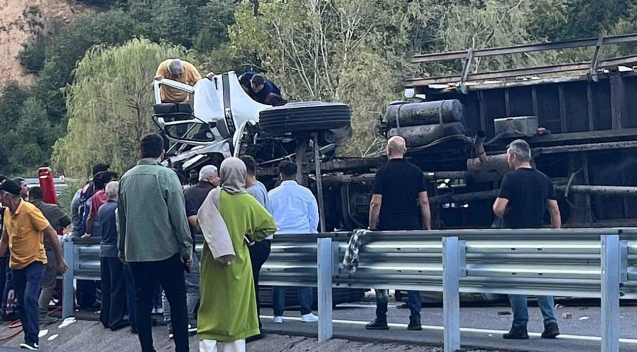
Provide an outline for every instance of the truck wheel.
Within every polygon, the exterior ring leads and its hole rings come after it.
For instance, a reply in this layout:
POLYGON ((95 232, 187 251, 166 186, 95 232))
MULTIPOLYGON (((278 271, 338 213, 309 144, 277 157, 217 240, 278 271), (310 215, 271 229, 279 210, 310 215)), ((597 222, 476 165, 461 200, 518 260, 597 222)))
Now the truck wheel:
POLYGON ((310 132, 342 128, 350 125, 351 119, 351 113, 348 105, 340 103, 314 102, 299 102, 295 103, 289 103, 283 106, 275 107, 261 111, 260 114, 259 127, 261 131, 269 133, 298 132, 310 132))

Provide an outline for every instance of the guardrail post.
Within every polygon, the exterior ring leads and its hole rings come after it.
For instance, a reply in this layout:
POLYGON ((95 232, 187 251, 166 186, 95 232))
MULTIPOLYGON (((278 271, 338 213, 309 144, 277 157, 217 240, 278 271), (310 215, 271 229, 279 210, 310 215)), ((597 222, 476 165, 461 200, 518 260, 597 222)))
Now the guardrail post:
POLYGON ((601 352, 619 352, 619 340, 620 336, 619 323, 619 309, 621 265, 622 264, 621 251, 621 247, 619 235, 601 235, 601 270, 602 274, 601 287, 601 301, 602 325, 601 352))
POLYGON ((63 297, 62 301, 63 305, 62 310, 62 318, 65 319, 73 315, 74 301, 74 287, 73 282, 75 263, 75 247, 73 242, 69 240, 64 242, 63 249, 64 259, 66 262, 68 267, 67 271, 63 275, 63 297))
POLYGON ((464 241, 459 241, 457 237, 443 237, 443 315, 444 337, 444 352, 453 352, 459 350, 461 346, 460 329, 460 299, 459 292, 460 286, 459 281, 466 269, 465 260, 465 246, 464 241))
POLYGON ((319 238, 317 241, 317 270, 318 312, 319 317, 318 328, 318 341, 321 342, 331 339, 333 335, 332 314, 332 283, 333 263, 332 252, 333 254, 332 238, 319 238))

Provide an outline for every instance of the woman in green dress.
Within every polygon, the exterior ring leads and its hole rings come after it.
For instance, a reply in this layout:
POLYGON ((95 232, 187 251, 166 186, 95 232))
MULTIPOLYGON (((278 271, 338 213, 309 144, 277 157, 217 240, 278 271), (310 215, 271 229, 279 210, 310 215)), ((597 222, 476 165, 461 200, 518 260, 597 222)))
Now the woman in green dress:
MULTIPOLYGON (((235 255, 229 265, 215 259, 208 245, 204 245, 201 263, 200 298, 200 307, 198 313, 198 334, 201 352, 245 352, 245 339, 259 334, 259 328, 255 293, 250 256, 246 237, 252 242, 262 240, 276 231, 276 225, 271 215, 249 194, 245 192, 246 176, 246 166, 239 158, 227 158, 220 166, 221 189, 219 197, 218 210, 227 228, 235 255)), ((210 194, 205 202, 213 201, 210 194)))

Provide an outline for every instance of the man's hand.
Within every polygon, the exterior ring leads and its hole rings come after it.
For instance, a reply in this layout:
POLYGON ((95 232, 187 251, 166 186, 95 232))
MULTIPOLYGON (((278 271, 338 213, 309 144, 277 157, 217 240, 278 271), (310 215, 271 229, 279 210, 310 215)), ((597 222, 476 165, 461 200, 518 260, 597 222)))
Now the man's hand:
POLYGON ((158 75, 154 77, 154 80, 160 81, 161 80, 164 78, 162 75, 158 75))
POLYGON ((126 262, 124 254, 120 254, 118 257, 121 263, 126 264, 128 263, 126 262))
POLYGON ((57 263, 57 269, 59 273, 63 274, 67 271, 68 267, 68 266, 64 259, 63 259, 57 263))
POLYGON ((215 73, 213 72, 209 72, 205 77, 210 80, 212 80, 215 75, 215 73))
POLYGON ((189 255, 181 258, 184 264, 189 268, 192 268, 193 262, 192 257, 193 256, 189 255))

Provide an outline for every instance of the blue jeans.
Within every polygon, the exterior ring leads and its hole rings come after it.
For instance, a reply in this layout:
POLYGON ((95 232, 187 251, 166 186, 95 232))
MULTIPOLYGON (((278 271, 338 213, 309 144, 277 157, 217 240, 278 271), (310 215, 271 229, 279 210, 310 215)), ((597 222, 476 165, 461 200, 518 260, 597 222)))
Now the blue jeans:
MULTIPOLYGON (((300 311, 302 315, 304 315, 312 313, 311 307, 313 302, 313 293, 312 288, 308 287, 298 287, 298 296, 300 303, 300 311)), ((286 287, 273 287, 273 304, 274 316, 283 316, 285 308, 285 297, 286 287)))
MULTIPOLYGON (((513 313, 513 327, 526 327, 529 319, 527 301, 527 296, 521 295, 509 295, 509 298, 513 313)), ((544 320, 544 327, 550 323, 557 323, 554 313, 554 300, 552 296, 537 296, 538 304, 544 320)))
MULTIPOLYGON (((407 291, 407 305, 410 310, 410 323, 421 323, 421 317, 420 313, 422 305, 420 295, 418 291, 407 291)), ((379 321, 387 322, 387 311, 388 307, 389 295, 388 290, 376 289, 376 316, 379 321)))
POLYGON ((20 318, 25 336, 25 342, 30 343, 39 343, 39 310, 38 301, 41 288, 41 283, 45 269, 45 264, 41 262, 36 261, 21 269, 13 269, 13 278, 17 297, 21 307, 20 312, 20 318))
POLYGON ((133 331, 137 331, 136 317, 135 302, 135 290, 133 282, 133 278, 132 273, 128 264, 124 264, 124 276, 126 291, 127 308, 130 326, 133 331))

